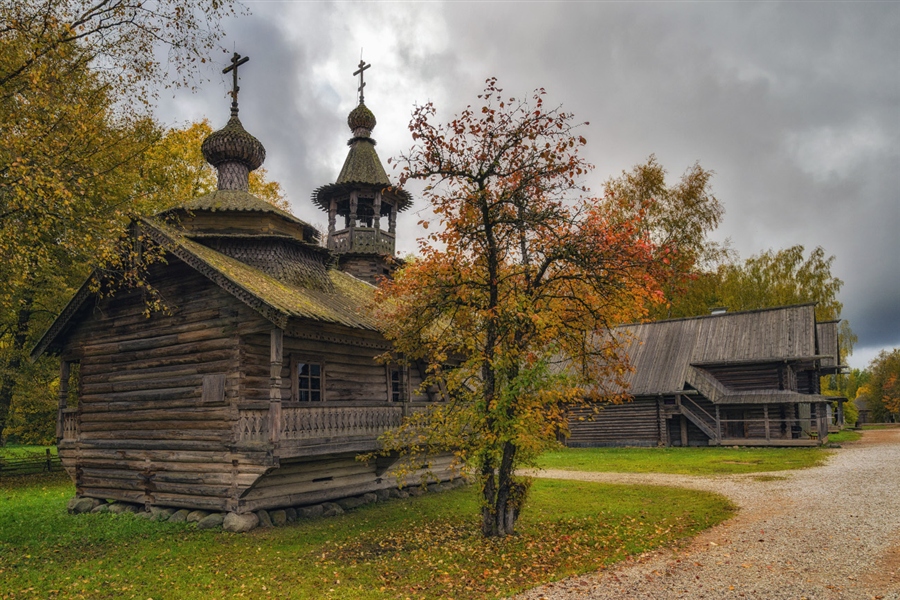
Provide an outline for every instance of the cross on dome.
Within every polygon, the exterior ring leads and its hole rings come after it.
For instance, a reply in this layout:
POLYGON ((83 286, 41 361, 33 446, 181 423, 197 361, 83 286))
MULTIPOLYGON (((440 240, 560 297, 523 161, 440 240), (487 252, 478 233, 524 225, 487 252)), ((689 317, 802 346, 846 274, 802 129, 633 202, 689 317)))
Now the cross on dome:
POLYGON ((231 64, 222 71, 223 75, 232 72, 233 76, 233 90, 228 94, 232 96, 231 116, 237 116, 238 112, 238 93, 240 89, 238 85, 238 67, 249 61, 249 57, 241 57, 240 53, 235 52, 231 60, 231 64))
POLYGON ((358 89, 359 95, 359 103, 364 105, 364 89, 365 85, 364 78, 364 71, 372 66, 370 64, 366 64, 364 60, 361 59, 358 66, 358 70, 353 73, 354 76, 359 75, 359 85, 358 89))

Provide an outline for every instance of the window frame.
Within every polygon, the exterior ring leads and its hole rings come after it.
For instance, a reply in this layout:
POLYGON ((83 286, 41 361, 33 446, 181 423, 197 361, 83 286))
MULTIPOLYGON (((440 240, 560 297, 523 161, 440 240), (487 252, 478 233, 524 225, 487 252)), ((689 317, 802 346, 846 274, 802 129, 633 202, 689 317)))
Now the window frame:
POLYGON ((312 359, 310 356, 299 354, 290 353, 290 362, 291 401, 305 404, 309 403, 324 402, 326 399, 326 374, 325 363, 319 359, 312 359), (299 370, 301 365, 318 366, 320 375, 316 376, 310 374, 306 376, 311 382, 314 378, 319 378, 319 385, 318 390, 315 390, 310 386, 305 389, 301 389, 300 382, 301 376, 299 370), (306 392, 310 395, 309 399, 301 399, 301 392, 306 392), (317 400, 312 399, 312 393, 318 391, 319 399, 317 400))
POLYGON ((386 367, 387 397, 387 401, 391 403, 400 403, 409 401, 409 392, 408 369, 399 364, 388 364, 386 367), (395 400, 394 381, 394 374, 397 373, 397 380, 398 388, 395 400))

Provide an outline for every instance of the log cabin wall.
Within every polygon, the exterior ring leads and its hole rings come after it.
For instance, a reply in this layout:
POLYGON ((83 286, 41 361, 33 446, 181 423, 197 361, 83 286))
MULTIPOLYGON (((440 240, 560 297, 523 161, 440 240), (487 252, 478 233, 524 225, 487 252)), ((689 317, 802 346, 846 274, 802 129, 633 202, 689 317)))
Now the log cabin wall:
MULTIPOLYGON (((376 361, 376 357, 388 350, 382 337, 338 327, 311 323, 306 327, 311 336, 307 338, 285 334, 283 341, 284 359, 281 372, 282 386, 282 397, 284 404, 301 401, 292 385, 295 374, 291 372, 291 366, 299 362, 321 364, 324 389, 320 402, 354 402, 385 403, 389 401, 388 375, 387 366, 376 361), (313 338, 323 338, 344 339, 343 343, 313 338)), ((265 331, 242 336, 240 345, 241 363, 241 397, 245 401, 269 400, 269 358, 269 332, 265 331)))
POLYGON ((154 284, 171 307, 171 314, 159 312, 144 316, 145 303, 139 294, 120 295, 102 302, 69 336, 62 360, 80 362, 80 386, 75 439, 62 439, 59 445, 60 457, 74 479, 79 495, 151 504, 225 510, 232 508, 239 489, 247 487, 270 466, 265 453, 236 453, 231 451, 236 404, 240 394, 238 341, 244 327, 258 325, 262 318, 187 266, 171 257, 164 277, 154 284))
POLYGON ((606 404, 599 407, 599 412, 595 414, 591 408, 580 408, 573 410, 569 422, 570 435, 566 444, 571 447, 636 446, 657 446, 662 440, 660 426, 660 407, 656 399, 637 398, 629 402, 618 404, 606 404))
POLYGON ((756 363, 752 364, 721 366, 704 365, 703 369, 711 374, 724 385, 733 390, 776 389, 788 389, 790 377, 787 371, 790 366, 780 363, 756 363))
MULTIPOLYGON (((273 509, 313 504, 398 486, 397 474, 380 459, 367 462, 357 460, 355 453, 340 453, 331 455, 283 460, 280 467, 261 478, 240 499, 238 508, 240 512, 273 509)), ((424 481, 431 482, 448 480, 460 475, 458 468, 453 467, 453 455, 448 453, 434 457, 429 468, 416 471, 405 476, 401 483, 405 485, 419 485, 424 481)))
POLYGON ((379 256, 359 255, 342 255, 339 260, 340 269, 345 272, 373 285, 377 285, 379 279, 390 276, 391 270, 386 261, 379 256))

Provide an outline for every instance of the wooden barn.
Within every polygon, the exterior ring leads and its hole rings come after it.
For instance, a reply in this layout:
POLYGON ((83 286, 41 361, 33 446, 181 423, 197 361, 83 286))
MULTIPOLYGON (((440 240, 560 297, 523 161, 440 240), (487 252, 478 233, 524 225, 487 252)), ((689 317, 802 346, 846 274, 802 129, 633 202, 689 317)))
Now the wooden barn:
MULTIPOLYGON (((81 496, 160 506, 240 512, 310 504, 396 486, 388 458, 366 463, 356 460, 357 454, 377 449, 377 437, 412 411, 439 397, 414 394, 422 379, 418 369, 378 363, 375 358, 390 348, 370 311, 375 276, 385 274, 393 263, 396 214, 411 205, 408 193, 391 187, 370 137, 376 119, 361 101, 347 120, 354 138, 339 183, 320 189, 313 198, 330 213, 327 246, 321 247, 315 228, 248 193, 248 175, 265 160, 265 148, 239 123, 235 90, 230 121, 203 142, 203 154, 218 171, 218 190, 165 213, 135 223, 132 235, 165 249, 165 262, 152 265, 148 278, 170 309, 145 316, 146 300, 138 290, 99 300, 85 283, 33 350, 34 357, 46 352, 60 355, 59 455, 81 496), (67 407, 72 388, 77 387, 77 404, 67 407), (338 215, 346 220, 341 231, 333 226, 338 215)), ((431 471, 439 478, 450 478, 446 463, 439 463, 431 471)))
POLYGON ((820 395, 819 377, 840 371, 836 321, 816 322, 814 303, 745 312, 713 314, 700 317, 627 325, 614 330, 625 348, 633 371, 627 375, 629 403, 603 405, 596 414, 592 409, 578 409, 570 416, 569 446, 704 446, 709 445, 808 446, 826 443, 834 398, 820 395))

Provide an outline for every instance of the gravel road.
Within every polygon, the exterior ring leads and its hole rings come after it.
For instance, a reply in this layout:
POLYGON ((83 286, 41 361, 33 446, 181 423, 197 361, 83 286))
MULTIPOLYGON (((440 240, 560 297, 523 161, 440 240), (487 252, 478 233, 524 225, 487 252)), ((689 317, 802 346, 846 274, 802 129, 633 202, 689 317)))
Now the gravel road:
POLYGON ((837 450, 825 466, 807 470, 737 476, 709 477, 545 471, 534 473, 539 477, 686 487, 717 492, 731 498, 741 509, 736 517, 701 534, 685 548, 648 553, 603 570, 536 588, 516 597, 520 600, 625 599, 730 599, 791 600, 870 599, 900 600, 900 429, 866 431, 862 440, 837 450))

